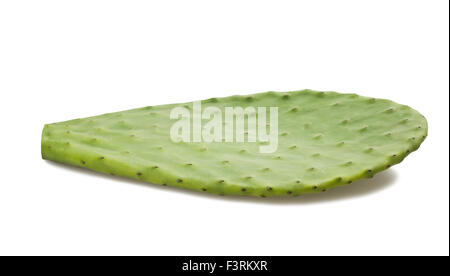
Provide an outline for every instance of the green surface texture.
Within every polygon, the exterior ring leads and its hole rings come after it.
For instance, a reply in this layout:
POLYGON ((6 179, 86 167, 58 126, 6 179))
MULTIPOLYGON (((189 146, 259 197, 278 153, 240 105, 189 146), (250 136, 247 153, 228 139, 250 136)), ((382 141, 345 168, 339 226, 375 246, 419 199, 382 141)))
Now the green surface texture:
POLYGON ((171 109, 178 106, 193 107, 191 103, 154 106, 46 125, 42 135, 42 158, 85 168, 108 174, 132 178, 156 184, 173 186, 221 195, 240 195, 266 197, 283 195, 290 196, 325 191, 330 188, 347 185, 361 178, 368 178, 400 162, 413 151, 417 150, 427 135, 427 121, 421 114, 409 107, 388 100, 363 97, 355 94, 303 90, 283 93, 271 92, 248 95, 209 99, 202 102, 202 108, 213 106, 221 108, 232 106, 278 107, 279 117, 278 129, 279 133, 277 152, 268 154, 259 153, 260 143, 228 143, 224 142, 202 143, 171 142, 170 129, 175 121, 169 119, 171 109))

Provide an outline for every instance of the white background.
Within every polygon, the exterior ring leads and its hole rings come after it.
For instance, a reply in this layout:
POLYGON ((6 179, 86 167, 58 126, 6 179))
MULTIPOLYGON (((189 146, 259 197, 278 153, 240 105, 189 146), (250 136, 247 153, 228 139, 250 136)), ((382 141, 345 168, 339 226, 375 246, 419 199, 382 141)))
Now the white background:
POLYGON ((194 1, 24 1, 0 1, 0 93, 1 97, 0 220, 0 254, 75 255, 330 255, 449 255, 449 103, 449 25, 448 1, 439 0, 339 1, 194 1), (389 99, 412 106, 426 116, 429 122, 429 136, 420 149, 399 165, 373 179, 318 195, 285 200, 218 197, 108 177, 43 161, 40 156, 40 140, 43 124, 145 106, 273 90, 279 91, 298 90, 304 88, 339 91, 389 99))

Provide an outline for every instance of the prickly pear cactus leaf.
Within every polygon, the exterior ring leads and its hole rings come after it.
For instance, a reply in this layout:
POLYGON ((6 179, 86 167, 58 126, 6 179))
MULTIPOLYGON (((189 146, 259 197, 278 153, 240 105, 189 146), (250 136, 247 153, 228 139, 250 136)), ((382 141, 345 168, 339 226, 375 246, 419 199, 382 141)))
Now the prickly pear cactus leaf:
POLYGON ((215 107, 222 109, 235 106, 248 107, 278 107, 278 149, 272 153, 260 153, 258 149, 262 142, 255 142, 174 142, 169 132, 175 121, 169 117, 171 110, 176 107, 193 108, 193 103, 154 106, 45 125, 42 136, 42 158, 85 168, 108 174, 132 178, 156 184, 173 186, 221 195, 241 195, 265 197, 282 195, 291 196, 322 191, 339 186, 348 185, 361 178, 368 178, 400 162, 413 151, 417 150, 427 135, 427 121, 420 113, 405 105, 401 105, 388 100, 363 97, 355 94, 303 90, 283 93, 269 92, 250 95, 208 99, 201 102, 202 108, 215 107))

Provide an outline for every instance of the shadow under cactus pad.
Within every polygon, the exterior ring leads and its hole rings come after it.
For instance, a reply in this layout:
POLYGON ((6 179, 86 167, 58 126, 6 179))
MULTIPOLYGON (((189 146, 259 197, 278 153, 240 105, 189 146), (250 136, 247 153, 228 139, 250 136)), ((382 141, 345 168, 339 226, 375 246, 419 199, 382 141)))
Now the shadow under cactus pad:
POLYGON ((325 191, 330 188, 349 184, 359 179, 370 177, 400 162, 413 151, 417 150, 427 135, 427 122, 423 116, 411 108, 388 100, 369 98, 351 94, 304 90, 282 93, 270 92, 241 96, 209 99, 201 102, 202 108, 215 107, 222 109, 226 107, 278 107, 278 147, 274 153, 259 153, 260 142, 247 142, 173 142, 169 132, 175 121, 170 119, 171 110, 176 107, 193 108, 191 103, 154 106, 46 125, 42 135, 42 155, 45 159, 86 168, 109 174, 133 178, 157 184, 174 186, 222 195, 246 195, 266 197, 279 195, 294 196, 306 193, 325 191))

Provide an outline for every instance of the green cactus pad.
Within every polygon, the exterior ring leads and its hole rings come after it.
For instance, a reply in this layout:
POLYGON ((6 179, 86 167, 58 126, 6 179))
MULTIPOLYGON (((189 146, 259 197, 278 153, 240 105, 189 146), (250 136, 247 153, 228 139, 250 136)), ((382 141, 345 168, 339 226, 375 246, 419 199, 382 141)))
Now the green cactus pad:
POLYGON ((170 111, 176 106, 192 108, 192 103, 177 104, 148 107, 93 117, 46 125, 42 135, 42 158, 85 168, 108 174, 137 179, 155 184, 173 186, 221 195, 241 195, 265 197, 283 195, 294 196, 307 193, 320 192, 334 187, 347 185, 359 179, 370 177, 400 162, 409 154, 417 149, 427 136, 427 121, 421 114, 409 107, 388 100, 369 98, 351 94, 303 90, 283 93, 272 92, 212 99, 202 101, 202 109, 211 106, 221 108, 237 106, 278 107, 278 150, 273 153, 259 153, 260 143, 229 143, 223 142, 201 143, 173 142, 170 138, 170 129, 175 121, 170 119, 170 111))

